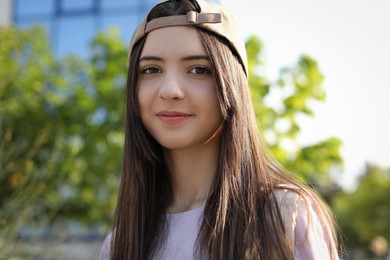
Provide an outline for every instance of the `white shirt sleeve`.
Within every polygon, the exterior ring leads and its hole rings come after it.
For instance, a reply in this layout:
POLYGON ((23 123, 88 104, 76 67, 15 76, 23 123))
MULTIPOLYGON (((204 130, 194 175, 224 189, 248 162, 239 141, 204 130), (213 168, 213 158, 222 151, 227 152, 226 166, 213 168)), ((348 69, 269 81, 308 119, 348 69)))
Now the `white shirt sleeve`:
POLYGON ((318 218, 318 214, 313 208, 310 202, 306 202, 301 198, 298 206, 296 220, 296 224, 294 232, 295 242, 294 240, 295 245, 294 249, 297 260, 309 260, 313 259, 318 260, 339 259, 337 254, 337 250, 334 242, 332 241, 329 243, 326 239, 324 232, 328 227, 321 224, 318 218), (332 248, 333 256, 329 254, 331 254, 329 249, 332 248))
POLYGON ((100 260, 109 260, 110 258, 110 249, 111 239, 112 233, 110 233, 106 238, 103 243, 103 244, 100 255, 100 260))

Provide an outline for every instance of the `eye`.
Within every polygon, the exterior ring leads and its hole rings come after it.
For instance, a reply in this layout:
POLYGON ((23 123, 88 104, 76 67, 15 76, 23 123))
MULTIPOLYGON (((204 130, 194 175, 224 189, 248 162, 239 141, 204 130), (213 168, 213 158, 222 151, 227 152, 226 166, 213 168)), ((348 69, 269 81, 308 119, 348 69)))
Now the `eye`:
POLYGON ((212 72, 210 68, 203 66, 197 66, 192 68, 191 68, 189 72, 189 73, 196 74, 211 74, 212 72))
POLYGON ((158 67, 150 65, 144 67, 139 70, 142 74, 151 74, 160 73, 162 72, 158 67))

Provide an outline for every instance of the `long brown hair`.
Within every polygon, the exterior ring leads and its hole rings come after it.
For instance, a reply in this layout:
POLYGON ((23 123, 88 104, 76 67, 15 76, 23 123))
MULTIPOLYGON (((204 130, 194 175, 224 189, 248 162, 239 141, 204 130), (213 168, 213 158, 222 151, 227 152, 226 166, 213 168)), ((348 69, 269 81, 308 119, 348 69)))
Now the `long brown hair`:
MULTIPOLYGON (((224 121, 218 166, 204 211, 203 219, 197 241, 196 253, 199 258, 206 257, 210 259, 294 259, 294 242, 288 239, 280 211, 275 201, 274 191, 281 184, 289 184, 294 190, 312 203, 322 223, 329 228, 324 229, 325 236, 329 243, 335 239, 332 217, 327 208, 315 193, 299 183, 270 156, 260 139, 250 96, 246 75, 234 51, 224 39, 203 29, 197 29, 201 39, 213 65, 218 97, 224 121)), ((172 200, 172 187, 160 144, 155 141, 144 127, 140 118, 137 96, 137 85, 138 63, 145 38, 135 45, 131 55, 127 83, 126 122, 123 170, 114 222, 114 230, 111 245, 111 259, 150 259, 165 236, 165 222, 164 212, 172 200)), ((174 1, 158 6, 149 15, 148 20, 163 16, 183 14, 190 10, 197 10, 197 4, 189 0, 174 1)))

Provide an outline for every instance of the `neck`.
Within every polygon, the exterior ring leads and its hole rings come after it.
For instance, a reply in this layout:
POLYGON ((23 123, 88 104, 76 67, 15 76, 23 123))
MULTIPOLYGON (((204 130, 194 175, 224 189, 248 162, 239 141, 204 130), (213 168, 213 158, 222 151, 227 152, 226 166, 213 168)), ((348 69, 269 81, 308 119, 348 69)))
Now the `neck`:
POLYGON ((186 211, 203 205, 206 203, 211 185, 213 181, 217 168, 219 156, 219 138, 214 138, 218 140, 213 140, 201 146, 184 150, 165 150, 165 157, 171 174, 173 190, 173 201, 171 205, 168 209, 168 212, 173 213, 186 211))

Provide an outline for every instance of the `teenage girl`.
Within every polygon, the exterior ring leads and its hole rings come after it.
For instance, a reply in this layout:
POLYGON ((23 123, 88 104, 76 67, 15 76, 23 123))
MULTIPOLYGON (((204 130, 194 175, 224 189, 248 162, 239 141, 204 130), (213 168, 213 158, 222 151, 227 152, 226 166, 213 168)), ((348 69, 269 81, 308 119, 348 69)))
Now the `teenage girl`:
POLYGON ((271 157, 260 139, 248 86, 248 72, 245 45, 237 30, 230 14, 220 6, 203 0, 171 0, 156 5, 138 27, 133 36, 129 51, 129 65, 127 85, 126 124, 123 171, 112 233, 105 239, 100 259, 273 259, 338 259, 335 232, 332 216, 326 206, 314 192, 296 180, 271 157))

